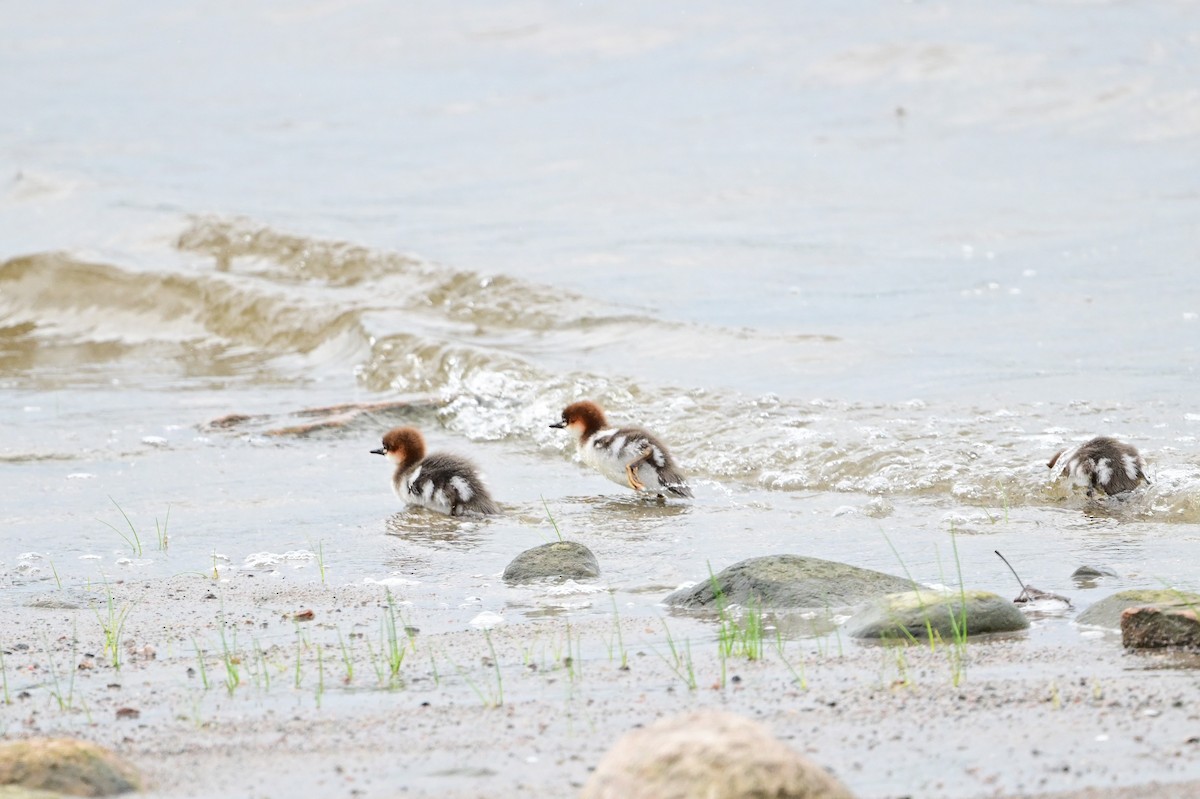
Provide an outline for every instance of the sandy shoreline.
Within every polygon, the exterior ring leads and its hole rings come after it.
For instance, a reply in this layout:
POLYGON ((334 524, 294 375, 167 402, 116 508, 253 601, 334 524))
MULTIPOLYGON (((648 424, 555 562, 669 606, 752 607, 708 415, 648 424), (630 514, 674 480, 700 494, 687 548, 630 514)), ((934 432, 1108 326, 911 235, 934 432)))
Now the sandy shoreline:
POLYGON ((710 625, 684 617, 620 619, 579 622, 555 614, 529 623, 430 635, 404 628, 421 624, 398 590, 392 611, 380 585, 331 586, 236 572, 224 580, 195 574, 40 595, 38 604, 66 599, 80 608, 3 608, 5 672, 12 704, 1 708, 6 736, 73 735, 112 747, 143 769, 152 784, 148 796, 570 796, 576 794, 601 756, 623 732, 662 716, 708 706, 731 710, 763 722, 782 740, 828 768, 862 797, 941 796, 1121 797, 1190 795, 1200 777, 1200 699, 1193 656, 1125 653, 1114 637, 1080 637, 1077 645, 1039 643, 1038 624, 1029 635, 970 643, 959 685, 948 648, 866 646, 835 636, 818 641, 766 642, 761 662, 733 656, 722 665, 710 625), (120 639, 121 667, 114 670, 103 634, 110 590, 116 615, 128 609, 120 639), (405 656, 394 687, 387 688, 388 617, 397 618, 397 641, 405 656))

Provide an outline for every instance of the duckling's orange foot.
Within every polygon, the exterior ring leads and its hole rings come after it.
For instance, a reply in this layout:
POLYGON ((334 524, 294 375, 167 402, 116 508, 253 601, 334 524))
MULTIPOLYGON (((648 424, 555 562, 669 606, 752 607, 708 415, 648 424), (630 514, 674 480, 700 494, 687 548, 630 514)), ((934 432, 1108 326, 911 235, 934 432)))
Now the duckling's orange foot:
POLYGON ((645 489, 644 484, 637 479, 631 466, 627 466, 626 469, 628 483, 631 488, 636 491, 641 491, 645 489))

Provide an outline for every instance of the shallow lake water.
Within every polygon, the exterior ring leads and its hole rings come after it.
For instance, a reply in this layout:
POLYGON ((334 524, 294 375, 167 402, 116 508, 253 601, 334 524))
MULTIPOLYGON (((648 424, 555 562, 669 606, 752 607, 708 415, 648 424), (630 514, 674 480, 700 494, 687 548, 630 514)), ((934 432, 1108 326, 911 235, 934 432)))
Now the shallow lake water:
MULTIPOLYGON (((709 3, 556 7, 522 2, 430 6, 354 3, 162 6, 130 0, 103 8, 56 1, 11 9, 0 37, 0 80, 9 121, 0 131, 0 601, 14 608, 53 588, 203 573, 329 585, 386 582, 425 632, 456 633, 493 613, 509 625, 555 617, 594 623, 614 613, 657 621, 667 591, 752 555, 793 552, 1015 596, 1019 589, 996 549, 1035 587, 1071 596, 1077 609, 1124 587, 1200 588, 1200 463, 1198 213, 1200 12, 1186 4, 1030 3, 1002 8, 876 3, 769 4, 750 13, 709 3), (548 429, 567 402, 594 398, 614 420, 650 426, 670 444, 697 494, 693 502, 645 503, 579 465, 564 431, 548 429), (472 456, 506 512, 489 520, 450 520, 400 508, 384 460, 368 453, 392 424, 416 424, 434 447, 472 456), (1153 483, 1125 501, 1095 502, 1049 480, 1045 462, 1059 448, 1104 433, 1139 446, 1153 483), (506 587, 499 575, 517 552, 551 540, 560 532, 593 548, 604 572, 597 584, 550 590, 506 587), (1089 585, 1070 578, 1085 563, 1117 574, 1089 585), (336 405, 407 402, 362 413, 336 405), (290 428, 331 418, 336 423, 304 434, 290 428)), ((1070 613, 1039 620, 1028 640, 1049 645, 1080 641, 1070 613)))

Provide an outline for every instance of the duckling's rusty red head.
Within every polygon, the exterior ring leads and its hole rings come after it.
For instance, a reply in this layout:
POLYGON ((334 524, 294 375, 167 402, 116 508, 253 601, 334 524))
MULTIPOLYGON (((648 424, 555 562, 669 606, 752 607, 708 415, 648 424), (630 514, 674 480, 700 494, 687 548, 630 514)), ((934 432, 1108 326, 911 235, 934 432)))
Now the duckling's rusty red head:
POLYGON ((560 421, 550 425, 551 428, 568 429, 581 441, 585 440, 596 432, 607 427, 608 423, 603 411, 596 403, 586 400, 573 403, 563 409, 560 421))
POLYGON ((426 449, 424 438, 419 431, 411 427, 398 427, 388 431, 382 438, 382 447, 370 451, 374 454, 384 455, 397 464, 417 462, 424 458, 426 449))

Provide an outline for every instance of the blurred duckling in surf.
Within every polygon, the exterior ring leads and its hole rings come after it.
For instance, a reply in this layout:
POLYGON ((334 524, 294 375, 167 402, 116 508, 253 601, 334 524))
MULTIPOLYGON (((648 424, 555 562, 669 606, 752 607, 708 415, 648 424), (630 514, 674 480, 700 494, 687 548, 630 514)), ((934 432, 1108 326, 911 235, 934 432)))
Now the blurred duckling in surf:
POLYGON ((1094 497, 1096 490, 1110 496, 1121 494, 1135 489, 1143 482, 1150 483, 1145 473, 1145 462, 1135 447, 1110 437, 1101 436, 1055 453, 1047 464, 1053 479, 1058 479, 1064 475, 1068 477, 1071 484, 1086 487, 1087 497, 1094 497))
POLYGON ((426 454, 426 446, 422 434, 413 427, 399 427, 388 431, 383 437, 381 447, 370 451, 374 454, 385 455, 395 466, 392 480, 394 491, 402 501, 452 516, 468 514, 490 515, 499 513, 499 507, 491 497, 474 464, 465 458, 453 454, 439 453, 426 454))
POLYGON ((574 434, 581 460, 615 483, 626 486, 639 493, 656 494, 660 499, 666 496, 689 498, 694 496, 667 449, 655 435, 641 428, 631 427, 611 428, 601 408, 592 401, 580 401, 567 406, 562 412, 561 420, 550 425, 551 428, 566 428, 574 434))

